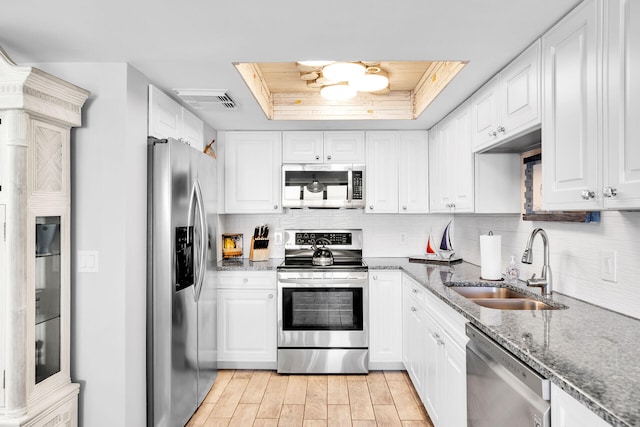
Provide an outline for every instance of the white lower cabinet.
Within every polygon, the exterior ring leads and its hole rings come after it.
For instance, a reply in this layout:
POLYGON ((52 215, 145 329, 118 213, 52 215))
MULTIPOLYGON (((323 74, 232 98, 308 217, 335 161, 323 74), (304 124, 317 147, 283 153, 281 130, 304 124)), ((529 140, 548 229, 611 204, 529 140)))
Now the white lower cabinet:
POLYGON ((402 332, 403 328, 402 313, 402 273, 398 271, 369 271, 369 316, 370 320, 369 365, 369 370, 382 370, 403 369, 402 332))
POLYGON ((403 276, 403 361, 411 379, 435 427, 447 427, 466 426, 466 357, 465 348, 467 339, 464 330, 465 319, 436 297, 425 293, 422 286, 406 275, 403 276))
POLYGON ((593 427, 605 427, 610 425, 567 393, 554 384, 551 384, 551 425, 555 427, 582 427, 586 426, 593 427))
POLYGON ((275 369, 277 359, 277 313, 276 282, 275 273, 251 272, 219 272, 218 297, 218 368, 261 369, 275 369))

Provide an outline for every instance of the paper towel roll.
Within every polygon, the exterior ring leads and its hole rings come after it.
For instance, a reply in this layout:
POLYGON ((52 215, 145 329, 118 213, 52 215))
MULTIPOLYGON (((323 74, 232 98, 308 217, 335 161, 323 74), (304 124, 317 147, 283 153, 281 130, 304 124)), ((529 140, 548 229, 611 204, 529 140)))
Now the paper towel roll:
POLYGON ((501 255, 501 236, 490 234, 489 235, 480 235, 481 274, 481 278, 488 280, 498 280, 502 278, 501 255))

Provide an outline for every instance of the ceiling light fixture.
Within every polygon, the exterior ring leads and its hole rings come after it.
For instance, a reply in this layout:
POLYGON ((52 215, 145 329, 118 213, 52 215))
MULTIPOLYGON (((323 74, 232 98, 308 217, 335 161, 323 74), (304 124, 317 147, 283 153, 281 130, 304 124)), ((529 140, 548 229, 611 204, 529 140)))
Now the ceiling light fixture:
POLYGON ((341 83, 322 87, 320 91, 321 96, 326 99, 338 101, 347 100, 353 98, 357 95, 357 91, 345 83, 341 83))
POLYGON ((335 62, 326 66, 321 70, 324 77, 330 80, 341 82, 345 82, 361 76, 365 74, 366 68, 362 64, 351 62, 335 62))
POLYGON ((388 73, 380 67, 380 61, 341 62, 327 61, 298 61, 297 66, 300 73, 300 78, 305 81, 308 88, 321 88, 320 93, 322 97, 332 100, 345 100, 355 97, 358 91, 379 94, 385 94, 389 92, 389 80, 388 73))
POLYGON ((365 74, 356 78, 349 80, 348 84, 358 92, 375 92, 380 91, 388 87, 389 84, 388 73, 382 70, 378 67, 368 67, 365 74))

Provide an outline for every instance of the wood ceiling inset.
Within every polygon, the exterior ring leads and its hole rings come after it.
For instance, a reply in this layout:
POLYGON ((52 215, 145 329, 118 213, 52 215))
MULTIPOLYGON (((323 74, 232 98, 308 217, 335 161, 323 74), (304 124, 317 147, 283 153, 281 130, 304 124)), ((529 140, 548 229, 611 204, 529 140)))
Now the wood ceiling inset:
POLYGON ((269 120, 383 120, 387 119, 404 120, 415 120, 464 66, 466 62, 456 61, 381 61, 380 66, 389 73, 390 91, 385 94, 377 94, 360 92, 355 98, 345 101, 330 101, 321 97, 319 89, 309 88, 300 77, 300 72, 295 62, 267 63, 234 63, 269 120))

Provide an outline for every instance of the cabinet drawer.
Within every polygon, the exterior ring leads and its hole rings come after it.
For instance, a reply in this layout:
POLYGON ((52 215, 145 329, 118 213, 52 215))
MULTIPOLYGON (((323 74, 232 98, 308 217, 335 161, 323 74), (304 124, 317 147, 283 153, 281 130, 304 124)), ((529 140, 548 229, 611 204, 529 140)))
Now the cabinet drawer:
POLYGON ((218 272, 218 289, 276 289, 276 275, 275 271, 265 272, 241 271, 243 272, 218 272))
POLYGON ((413 279, 403 273, 402 279, 405 290, 409 298, 413 299, 417 304, 423 308, 427 307, 426 306, 426 294, 428 291, 421 285, 413 279))

